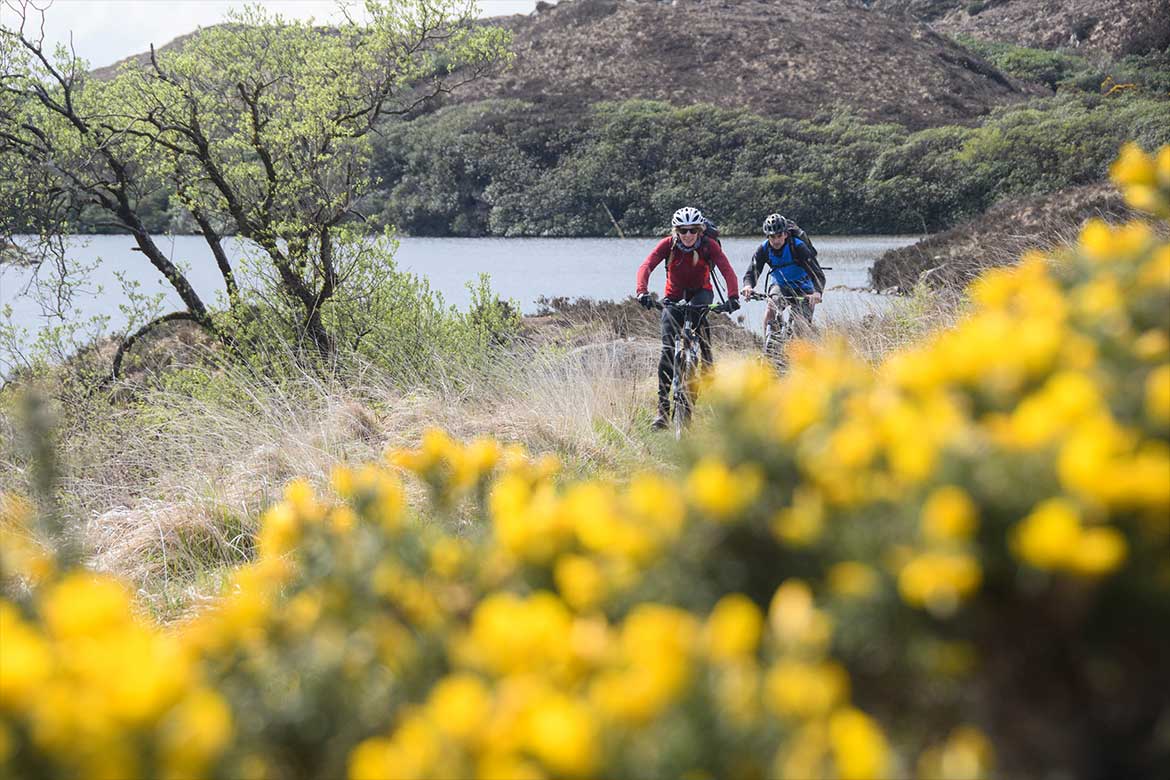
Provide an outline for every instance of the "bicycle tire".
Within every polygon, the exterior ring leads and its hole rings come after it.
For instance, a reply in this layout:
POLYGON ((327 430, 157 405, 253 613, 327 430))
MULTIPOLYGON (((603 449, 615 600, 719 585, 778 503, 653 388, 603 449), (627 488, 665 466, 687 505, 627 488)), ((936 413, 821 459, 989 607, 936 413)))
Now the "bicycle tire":
POLYGON ((789 305, 780 311, 777 316, 780 321, 777 336, 775 340, 774 361, 779 371, 783 373, 787 366, 787 346, 794 336, 793 317, 796 316, 789 305))
POLYGON ((693 410, 690 394, 691 376, 694 367, 689 359, 685 357, 681 362, 676 362, 675 371, 672 386, 672 418, 674 431, 676 439, 681 439, 683 430, 689 425, 693 410))

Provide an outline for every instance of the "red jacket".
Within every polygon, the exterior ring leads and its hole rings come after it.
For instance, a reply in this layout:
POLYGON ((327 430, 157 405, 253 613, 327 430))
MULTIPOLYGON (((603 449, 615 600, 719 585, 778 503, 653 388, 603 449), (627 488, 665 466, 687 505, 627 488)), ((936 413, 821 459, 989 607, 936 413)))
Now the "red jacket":
POLYGON ((654 268, 669 257, 664 297, 674 300, 681 300, 686 290, 712 289, 709 269, 713 266, 718 268, 726 283, 728 297, 738 296, 738 280, 726 256, 716 241, 702 237, 697 246, 697 251, 684 251, 673 246, 674 240, 670 235, 659 242, 638 269, 636 295, 648 292, 649 277, 654 268))

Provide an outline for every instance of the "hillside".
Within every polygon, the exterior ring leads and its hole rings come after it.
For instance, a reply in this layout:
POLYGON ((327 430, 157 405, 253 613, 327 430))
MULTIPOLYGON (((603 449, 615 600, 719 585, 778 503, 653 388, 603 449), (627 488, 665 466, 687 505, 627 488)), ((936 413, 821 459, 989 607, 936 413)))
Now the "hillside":
MULTIPOLYGON (((562 0, 556 5, 540 4, 532 14, 487 18, 483 22, 512 30, 516 60, 511 68, 452 98, 457 103, 489 98, 518 98, 575 111, 600 100, 658 99, 677 105, 709 103, 775 117, 807 118, 837 108, 847 108, 871 120, 897 122, 913 128, 974 122, 996 108, 1023 100, 1036 92, 1034 87, 1020 83, 914 18, 865 7, 851 0, 740 0, 734 3, 705 0, 562 0)), ((111 77, 121 63, 93 72, 99 78, 111 77)), ((180 47, 195 32, 179 38, 160 48, 180 47)), ((126 60, 146 63, 149 55, 140 53, 126 60)))
POLYGON ((1045 48, 1067 47, 1115 56, 1161 50, 1170 45, 1170 0, 979 0, 868 0, 867 4, 871 9, 902 14, 914 19, 929 22, 936 31, 949 35, 968 35, 986 41, 1009 42, 1028 47, 1045 48))
POLYGON ((705 2, 701 0, 564 0, 555 6, 541 5, 536 13, 496 20, 514 32, 515 66, 460 98, 504 97, 578 105, 604 100, 653 99, 684 105, 703 103, 746 109, 761 115, 806 118, 826 109, 846 106, 871 120, 894 121, 912 127, 971 122, 1000 106, 1026 98, 1030 90, 915 19, 840 0, 705 2))

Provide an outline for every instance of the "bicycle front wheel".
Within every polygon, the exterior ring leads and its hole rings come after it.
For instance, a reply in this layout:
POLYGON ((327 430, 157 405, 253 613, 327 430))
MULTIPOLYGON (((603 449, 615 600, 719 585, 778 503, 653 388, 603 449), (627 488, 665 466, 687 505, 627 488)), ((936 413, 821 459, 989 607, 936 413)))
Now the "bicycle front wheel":
POLYGON ((693 412, 693 400, 691 396, 691 381, 694 370, 693 363, 689 360, 685 360, 678 363, 673 381, 672 392, 672 416, 674 432, 677 439, 681 439, 683 430, 688 426, 693 412))

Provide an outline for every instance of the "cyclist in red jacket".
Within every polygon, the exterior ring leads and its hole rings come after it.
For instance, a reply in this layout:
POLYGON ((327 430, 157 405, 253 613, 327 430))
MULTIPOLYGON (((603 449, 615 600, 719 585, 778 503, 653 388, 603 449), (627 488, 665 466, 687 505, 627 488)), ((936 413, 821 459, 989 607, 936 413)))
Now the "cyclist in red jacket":
MULTIPOLYGON (((729 307, 732 312, 739 308, 738 280, 719 243, 704 236, 706 222, 701 212, 692 206, 677 209, 672 218, 672 234, 659 242, 638 269, 636 285, 637 300, 647 309, 654 305, 648 290, 649 277, 654 268, 663 262, 667 263, 664 297, 672 301, 702 305, 713 303, 714 295, 711 282, 712 268, 718 268, 727 285, 729 307)), ((669 416, 669 393, 673 375, 672 357, 676 332, 682 325, 681 318, 668 308, 663 308, 661 329, 662 348, 658 370, 658 406, 653 425, 656 429, 666 427, 669 416)), ((705 326, 699 336, 704 363, 712 363, 709 328, 705 326)))

